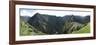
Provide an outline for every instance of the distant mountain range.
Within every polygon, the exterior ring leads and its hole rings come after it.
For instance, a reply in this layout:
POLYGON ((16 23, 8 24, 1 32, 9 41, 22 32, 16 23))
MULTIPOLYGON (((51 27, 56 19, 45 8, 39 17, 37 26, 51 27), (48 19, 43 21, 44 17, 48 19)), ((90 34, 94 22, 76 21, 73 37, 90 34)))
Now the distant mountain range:
MULTIPOLYGON (((36 30, 45 34, 68 34, 74 32, 72 31, 77 31, 84 27, 85 26, 90 22, 90 16, 89 15, 87 16, 83 16, 85 17, 81 16, 69 15, 62 16, 64 17, 59 17, 46 14, 42 14, 38 13, 34 14, 32 17, 26 16, 21 16, 21 19, 25 19, 23 20, 25 21, 30 25, 36 29, 35 32, 36 30)), ((33 28, 33 30, 34 30, 34 29, 33 28)))

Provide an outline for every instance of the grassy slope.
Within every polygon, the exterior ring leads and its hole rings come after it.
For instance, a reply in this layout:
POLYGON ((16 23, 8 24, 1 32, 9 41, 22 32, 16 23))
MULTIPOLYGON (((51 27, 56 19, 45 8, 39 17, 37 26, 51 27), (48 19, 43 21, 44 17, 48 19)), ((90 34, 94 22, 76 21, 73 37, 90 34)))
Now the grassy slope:
POLYGON ((26 22, 21 18, 20 23, 20 35, 23 36, 35 35, 39 34, 37 35, 41 34, 45 34, 39 31, 35 28, 31 26, 31 25, 26 22))
POLYGON ((84 27, 82 28, 78 31, 71 32, 74 34, 81 33, 90 33, 90 23, 88 24, 84 27))
POLYGON ((63 32, 66 34, 68 34, 74 31, 76 31, 80 29, 82 26, 83 28, 83 24, 82 24, 75 22, 68 23, 70 22, 66 23, 65 24, 63 28, 63 32))
POLYGON ((23 21, 20 21, 20 34, 21 36, 26 35, 32 35, 33 33, 32 32, 32 28, 29 28, 28 24, 23 21))

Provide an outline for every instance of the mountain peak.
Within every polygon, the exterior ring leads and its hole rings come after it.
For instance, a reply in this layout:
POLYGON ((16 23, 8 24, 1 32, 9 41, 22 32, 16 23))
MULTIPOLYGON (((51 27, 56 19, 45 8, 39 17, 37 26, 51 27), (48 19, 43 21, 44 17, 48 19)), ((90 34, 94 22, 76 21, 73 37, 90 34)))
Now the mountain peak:
POLYGON ((34 13, 36 14, 34 15, 41 14, 37 12, 38 13, 34 13))
POLYGON ((36 13, 31 17, 35 17, 41 14, 37 12, 38 13, 36 13))

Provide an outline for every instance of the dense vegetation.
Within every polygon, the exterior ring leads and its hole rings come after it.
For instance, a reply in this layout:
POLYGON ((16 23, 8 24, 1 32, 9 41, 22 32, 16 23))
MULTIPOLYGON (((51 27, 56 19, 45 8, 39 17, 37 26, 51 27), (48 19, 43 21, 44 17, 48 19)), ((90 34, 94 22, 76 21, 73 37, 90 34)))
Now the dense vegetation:
POLYGON ((89 25, 90 20, 90 16, 85 16, 83 17, 81 16, 67 15, 63 17, 52 16, 47 14, 42 14, 36 13, 35 15, 29 18, 28 16, 28 18, 21 16, 20 17, 21 21, 20 19, 20 35, 38 35, 53 34, 63 34, 78 33, 89 33, 90 31, 90 23, 89 25))

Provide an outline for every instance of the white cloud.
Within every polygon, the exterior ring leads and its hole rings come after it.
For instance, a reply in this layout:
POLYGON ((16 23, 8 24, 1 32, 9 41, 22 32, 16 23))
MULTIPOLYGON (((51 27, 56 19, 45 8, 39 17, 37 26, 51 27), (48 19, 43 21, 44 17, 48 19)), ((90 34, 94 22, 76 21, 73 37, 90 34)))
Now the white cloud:
POLYGON ((34 11, 26 10, 21 10, 21 16, 32 16, 36 13, 38 12, 38 13, 42 14, 46 14, 59 16, 72 15, 73 14, 74 15, 83 16, 90 15, 92 13, 90 12, 82 12, 76 11, 78 12, 72 11, 60 11, 48 10, 32 10, 34 11))

